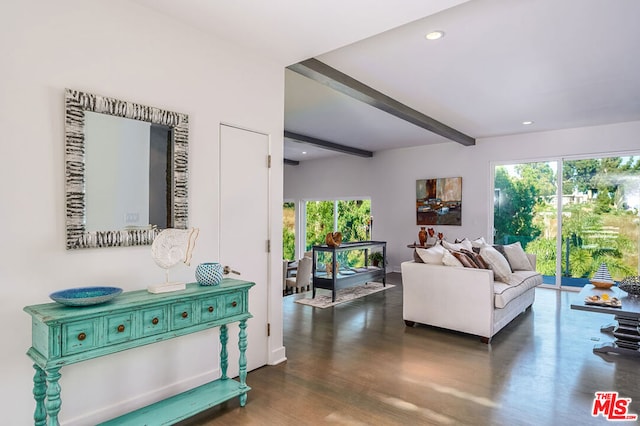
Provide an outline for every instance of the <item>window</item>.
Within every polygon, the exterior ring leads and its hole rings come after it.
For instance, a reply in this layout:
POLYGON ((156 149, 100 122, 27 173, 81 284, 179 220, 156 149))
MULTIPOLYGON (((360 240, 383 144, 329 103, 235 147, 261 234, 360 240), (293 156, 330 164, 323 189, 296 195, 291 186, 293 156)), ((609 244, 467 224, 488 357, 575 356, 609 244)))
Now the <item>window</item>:
POLYGON ((313 245, 324 244, 326 233, 335 231, 334 220, 334 201, 308 201, 306 204, 306 244, 305 251, 311 250, 313 245))
POLYGON ((639 262, 640 156, 605 157, 538 162, 496 166, 494 170, 494 243, 507 244, 520 241, 526 252, 537 254, 537 270, 542 273, 546 284, 580 287, 587 283, 601 264, 605 263, 615 281, 630 275, 637 275, 639 262))
POLYGON ((509 244, 519 241, 526 252, 537 254, 537 269, 544 277, 545 283, 554 284, 556 271, 556 242, 557 214, 554 200, 557 190, 557 162, 540 162, 498 166, 495 168, 494 187, 494 244, 509 244))
MULTIPOLYGON (((371 201, 367 199, 356 199, 354 200, 337 200, 307 201, 305 205, 306 212, 305 217, 305 251, 311 250, 314 245, 325 244, 326 233, 338 231, 342 233, 344 242, 353 241, 364 241, 370 239, 370 225, 371 201)), ((364 265, 364 251, 353 250, 343 254, 350 258, 338 259, 342 265, 347 265, 355 267, 364 265)))
POLYGON ((604 157, 563 161, 562 230, 562 261, 563 281, 575 280, 577 285, 583 286, 593 275, 601 263, 605 263, 613 279, 618 281, 627 276, 638 275, 638 243, 640 196, 640 157, 604 157))
POLYGON ((293 260, 296 258, 295 251, 295 204, 292 202, 285 202, 283 205, 283 259, 293 260))

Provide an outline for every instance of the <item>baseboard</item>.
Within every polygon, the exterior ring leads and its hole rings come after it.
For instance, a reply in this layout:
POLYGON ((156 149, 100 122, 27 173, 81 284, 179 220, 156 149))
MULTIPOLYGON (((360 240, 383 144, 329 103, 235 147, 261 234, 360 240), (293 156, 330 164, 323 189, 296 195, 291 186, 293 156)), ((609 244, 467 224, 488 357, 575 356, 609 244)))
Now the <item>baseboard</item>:
POLYGON ((219 368, 192 377, 151 391, 89 413, 85 413, 80 416, 65 420, 64 424, 68 426, 78 426, 90 424, 97 424, 114 418, 124 413, 126 413, 188 390, 199 386, 219 377, 221 373, 219 368))
POLYGON ((287 360, 286 355, 286 348, 283 346, 271 351, 268 362, 269 365, 276 365, 286 361, 287 360))

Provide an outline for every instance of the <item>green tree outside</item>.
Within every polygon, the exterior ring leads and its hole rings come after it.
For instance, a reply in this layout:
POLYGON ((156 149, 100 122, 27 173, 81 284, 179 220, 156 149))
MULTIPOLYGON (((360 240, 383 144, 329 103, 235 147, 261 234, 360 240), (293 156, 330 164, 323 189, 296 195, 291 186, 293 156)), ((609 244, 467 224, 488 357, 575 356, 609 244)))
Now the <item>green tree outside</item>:
POLYGON ((291 260, 295 260, 295 204, 292 202, 285 202, 283 205, 283 259, 291 260))
MULTIPOLYGON (((306 203, 306 251, 311 250, 313 246, 325 244, 326 233, 337 231, 342 232, 343 242, 356 241, 363 241, 368 239, 368 225, 370 217, 371 207, 371 200, 340 200, 332 201, 310 201, 306 203), (337 229, 334 231, 334 203, 337 203, 337 229)), ((355 267, 364 265, 364 253, 360 251, 343 252, 337 260, 343 266, 355 267)))

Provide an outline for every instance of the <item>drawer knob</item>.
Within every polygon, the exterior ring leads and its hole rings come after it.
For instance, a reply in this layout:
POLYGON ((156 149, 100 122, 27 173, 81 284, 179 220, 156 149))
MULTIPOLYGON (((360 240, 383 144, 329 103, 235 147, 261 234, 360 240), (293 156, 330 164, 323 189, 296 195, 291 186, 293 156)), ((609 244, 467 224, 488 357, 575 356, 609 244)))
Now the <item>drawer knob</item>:
POLYGON ((235 301, 233 301, 231 305, 232 307, 236 307, 237 306, 237 302, 235 301))
POLYGON ((86 334, 83 332, 81 332, 77 337, 79 341, 82 341, 86 339, 86 334))
POLYGON ((154 317, 151 322, 152 322, 153 325, 157 325, 159 322, 158 318, 156 317, 154 317))
POLYGON ((188 313, 185 311, 181 314, 182 318, 186 318, 188 317, 188 313))
POLYGON ((213 312, 214 310, 213 306, 209 306, 208 308, 208 312, 213 312))
POLYGON ((124 332, 125 328, 125 326, 121 324, 121 326, 120 324, 117 328, 117 330, 119 333, 124 332))

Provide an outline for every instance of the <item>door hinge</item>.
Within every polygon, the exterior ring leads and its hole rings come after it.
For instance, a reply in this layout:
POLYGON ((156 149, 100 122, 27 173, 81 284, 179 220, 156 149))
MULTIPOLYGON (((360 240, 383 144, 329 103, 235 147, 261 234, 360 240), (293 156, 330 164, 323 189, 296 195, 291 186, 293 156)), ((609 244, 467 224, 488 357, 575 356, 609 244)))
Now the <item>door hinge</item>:
POLYGON ((267 253, 270 253, 271 248, 271 244, 270 240, 267 240, 267 253))
POLYGON ((267 162, 267 167, 270 168, 271 168, 271 162, 272 158, 271 155, 268 155, 267 162))
POLYGON ((267 337, 271 336, 270 335, 270 323, 267 323, 267 337))

